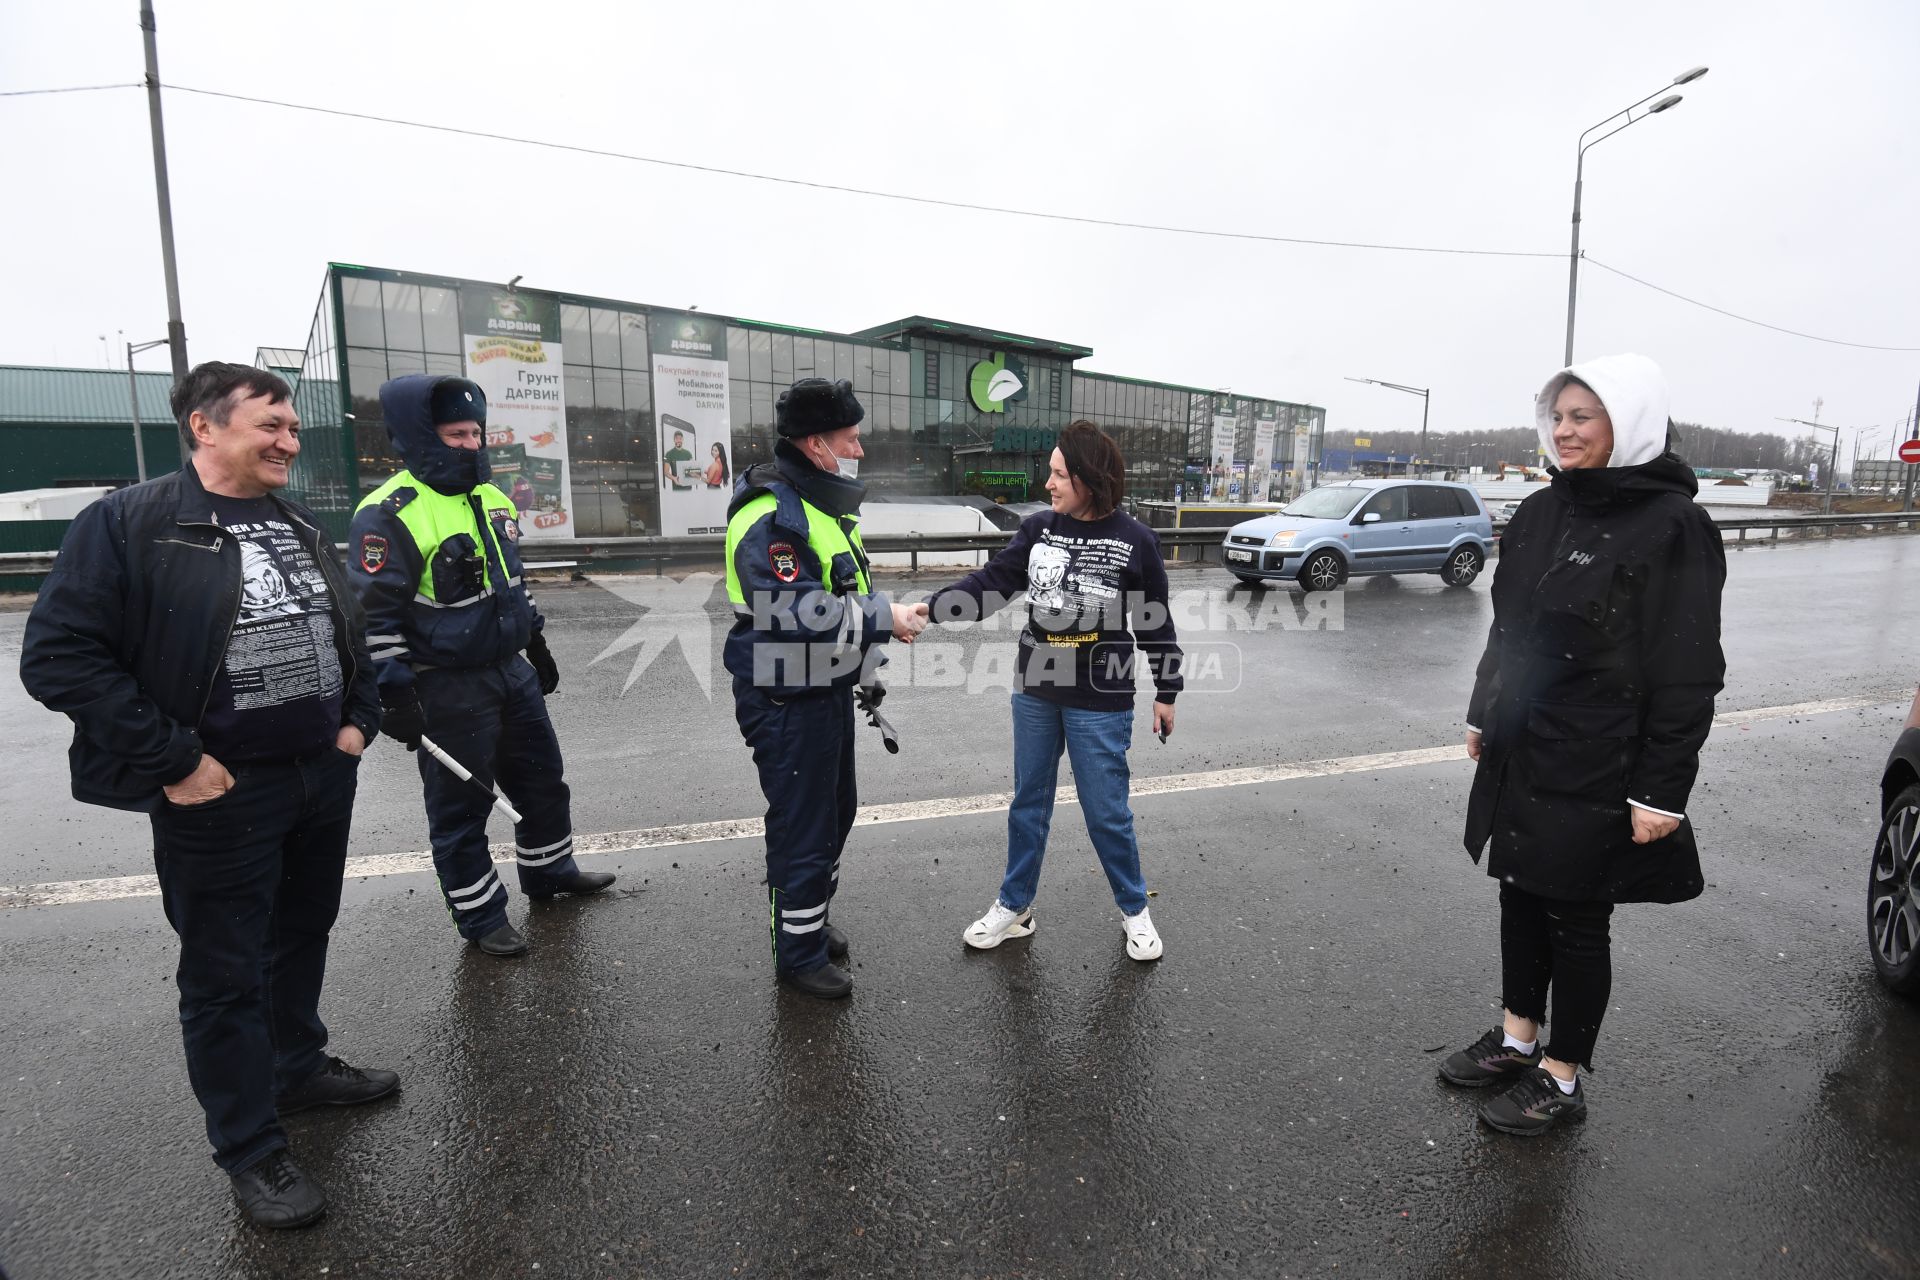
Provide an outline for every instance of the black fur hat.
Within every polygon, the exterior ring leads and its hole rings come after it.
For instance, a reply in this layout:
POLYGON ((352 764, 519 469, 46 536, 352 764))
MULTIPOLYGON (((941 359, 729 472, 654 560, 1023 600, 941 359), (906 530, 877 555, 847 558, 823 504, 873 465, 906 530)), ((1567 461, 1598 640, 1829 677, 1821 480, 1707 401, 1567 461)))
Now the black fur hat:
POLYGON ((776 425, 780 437, 795 439, 856 425, 863 420, 865 411, 854 394, 851 382, 844 379, 832 382, 821 378, 805 378, 794 382, 776 401, 776 425))
POLYGON ((459 422, 472 422, 484 426, 486 421, 487 404, 484 391, 475 383, 464 378, 448 377, 434 385, 430 399, 431 422, 435 426, 459 422))

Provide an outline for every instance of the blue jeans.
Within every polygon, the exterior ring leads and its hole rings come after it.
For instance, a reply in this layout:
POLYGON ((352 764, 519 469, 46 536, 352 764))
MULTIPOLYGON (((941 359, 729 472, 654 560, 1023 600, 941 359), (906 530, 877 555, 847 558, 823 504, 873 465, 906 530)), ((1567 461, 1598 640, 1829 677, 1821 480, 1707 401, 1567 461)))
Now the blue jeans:
POLYGON ((1064 706, 1017 691, 1012 696, 1015 790, 1008 817, 1008 866, 998 900, 1015 911, 1027 909, 1035 897, 1054 805, 1059 761, 1063 747, 1070 756, 1075 782, 1088 831, 1120 910, 1131 916, 1147 908, 1147 901, 1128 798, 1130 773, 1126 756, 1131 740, 1134 711, 1095 711, 1064 706))

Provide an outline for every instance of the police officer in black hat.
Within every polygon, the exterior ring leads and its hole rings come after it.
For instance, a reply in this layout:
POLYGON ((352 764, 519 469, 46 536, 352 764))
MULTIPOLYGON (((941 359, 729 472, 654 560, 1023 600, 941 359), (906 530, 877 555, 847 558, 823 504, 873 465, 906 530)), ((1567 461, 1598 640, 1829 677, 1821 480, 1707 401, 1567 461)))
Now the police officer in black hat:
POLYGON ((850 974, 830 962, 848 955, 848 938, 828 920, 844 843, 857 811, 854 757, 855 687, 866 683, 865 702, 873 706, 879 697, 871 672, 885 657, 869 652, 892 637, 909 644, 925 625, 924 614, 874 591, 857 524, 865 488, 857 479, 863 409, 848 382, 809 378, 795 382, 776 402, 776 459, 742 472, 729 509, 727 587, 736 618, 724 646, 724 662, 733 679, 737 720, 754 758, 768 806, 765 828, 771 950, 779 979, 817 998, 844 997, 853 989, 850 974))
POLYGON ((491 863, 486 830, 495 782, 523 816, 515 828, 515 857, 521 889, 531 898, 598 893, 614 882, 612 873, 582 871, 574 860, 570 803, 559 746, 544 702, 560 679, 543 634, 544 622, 522 578, 517 510, 491 480, 485 445, 486 398, 480 386, 463 378, 410 374, 382 385, 379 396, 389 435, 408 466, 365 498, 349 526, 349 574, 366 614, 369 647, 375 663, 387 734, 416 750, 424 734, 480 781, 461 780, 426 751, 418 754, 435 865, 450 914, 462 936, 490 955, 513 956, 528 950, 526 938, 506 919, 507 891, 491 863))

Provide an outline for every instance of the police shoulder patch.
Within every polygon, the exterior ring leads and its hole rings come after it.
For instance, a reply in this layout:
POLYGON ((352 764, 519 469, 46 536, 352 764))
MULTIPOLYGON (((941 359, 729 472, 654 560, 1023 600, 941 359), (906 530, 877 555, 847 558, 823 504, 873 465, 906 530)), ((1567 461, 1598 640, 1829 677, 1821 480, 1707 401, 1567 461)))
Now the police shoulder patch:
POLYGON ((361 540, 360 549, 360 562, 363 569, 370 574, 378 572, 388 562, 389 542, 384 536, 373 534, 364 534, 361 540))
POLYGON ((772 571, 779 580, 790 583, 797 579, 799 572, 799 566, 797 554, 792 544, 785 542, 776 542, 769 546, 769 560, 772 571))

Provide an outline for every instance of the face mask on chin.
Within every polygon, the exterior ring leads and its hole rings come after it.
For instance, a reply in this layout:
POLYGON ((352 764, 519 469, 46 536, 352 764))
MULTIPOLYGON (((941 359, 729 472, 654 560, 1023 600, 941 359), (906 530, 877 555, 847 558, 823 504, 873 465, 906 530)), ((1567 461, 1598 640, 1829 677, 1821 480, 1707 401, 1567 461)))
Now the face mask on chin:
POLYGON ((859 459, 843 457, 833 452, 828 445, 828 456, 833 464, 831 468, 821 464, 817 458, 813 459, 820 470, 831 470, 843 479, 856 480, 858 476, 859 459))

